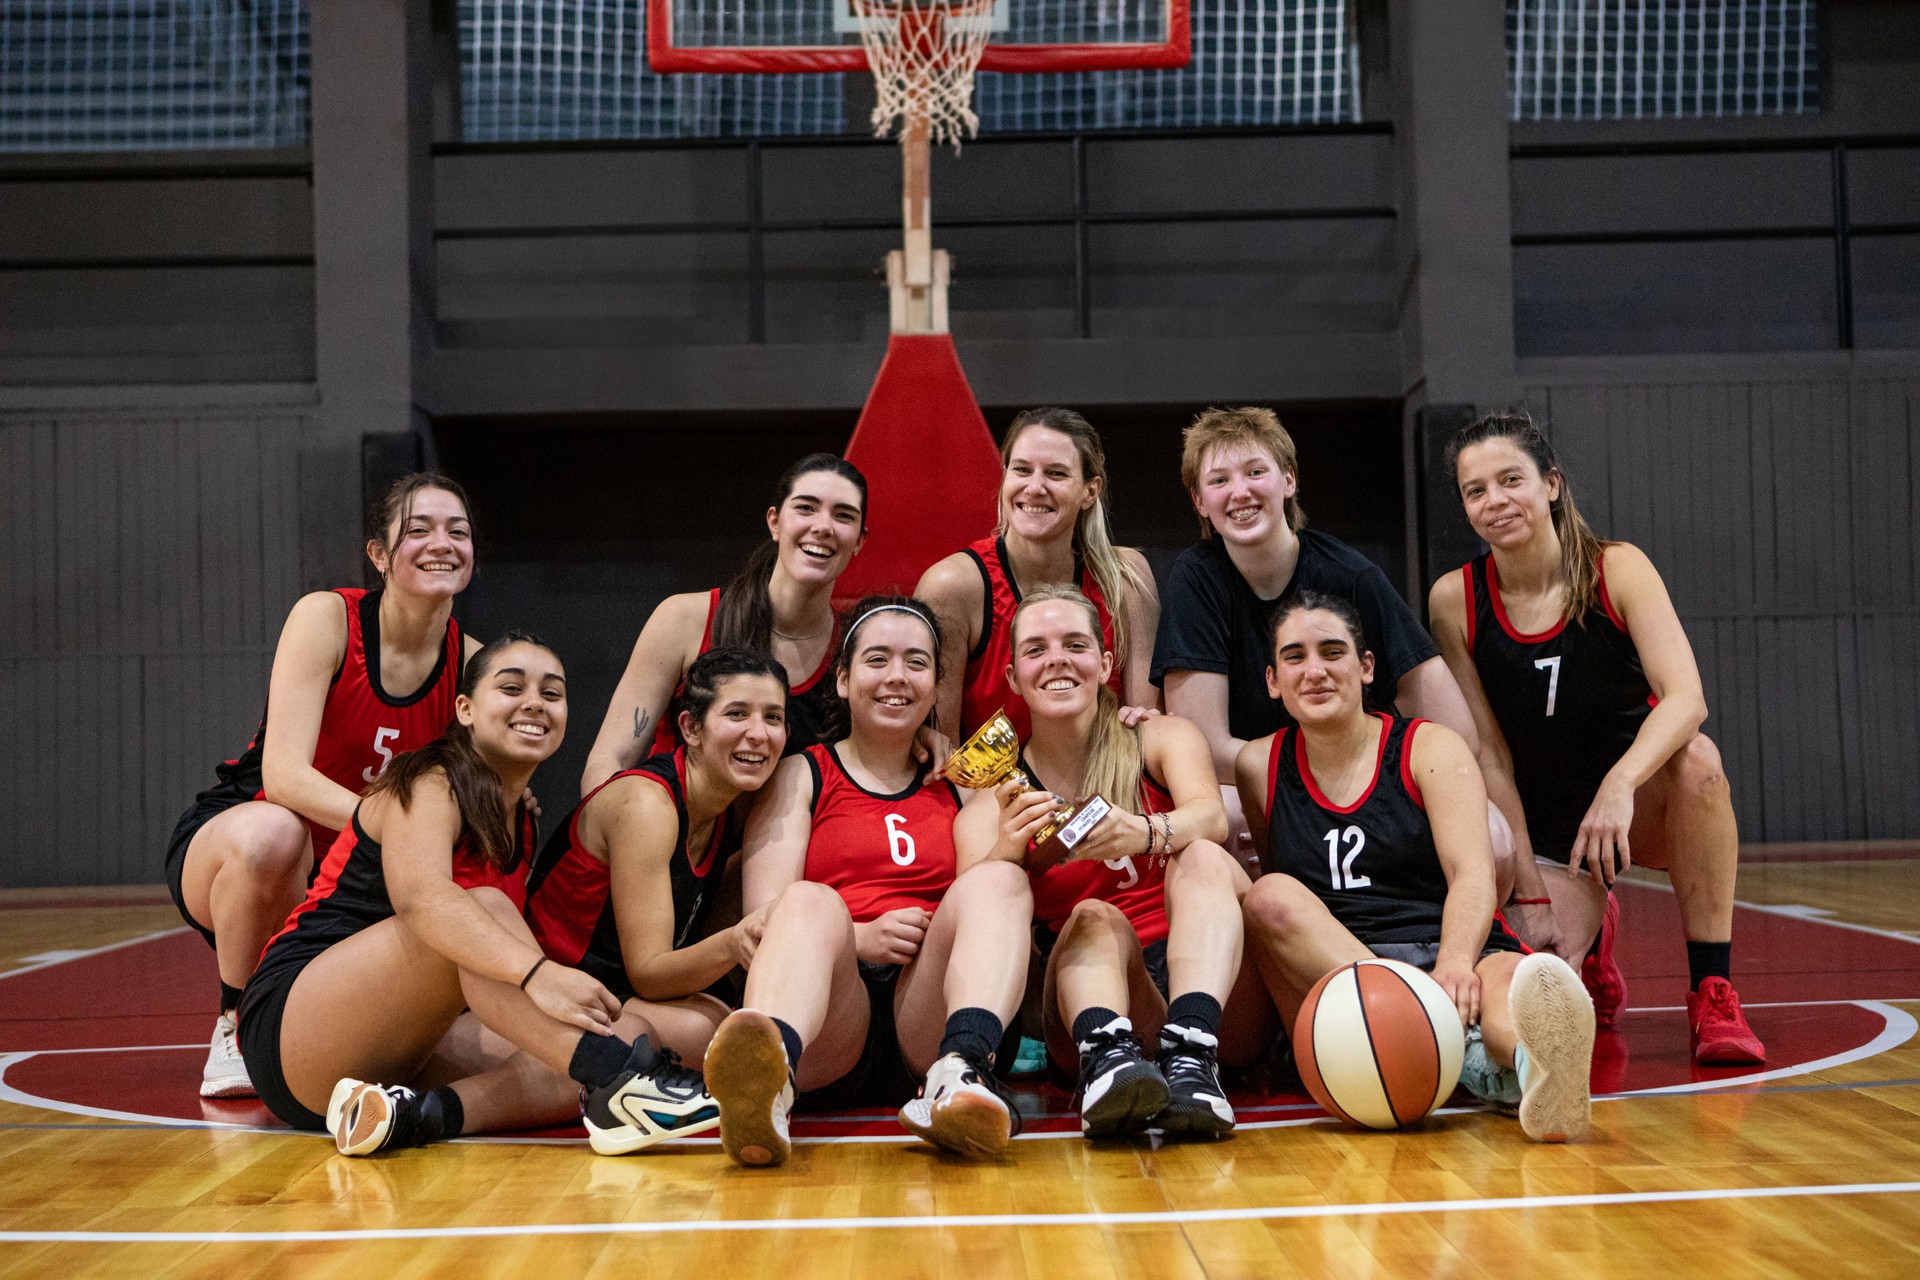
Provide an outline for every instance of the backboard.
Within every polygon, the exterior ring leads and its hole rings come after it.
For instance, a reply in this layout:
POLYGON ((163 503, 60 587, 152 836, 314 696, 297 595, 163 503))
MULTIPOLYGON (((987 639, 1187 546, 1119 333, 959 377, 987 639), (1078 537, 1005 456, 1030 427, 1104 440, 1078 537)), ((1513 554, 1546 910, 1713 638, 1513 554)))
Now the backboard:
MULTIPOLYGON (((647 58, 656 72, 782 73, 857 72, 869 70, 851 0, 648 0, 647 58)), ((978 69, 1003 72, 1049 72, 1184 67, 1191 58, 1190 0, 997 0, 990 20, 989 41, 978 69)))

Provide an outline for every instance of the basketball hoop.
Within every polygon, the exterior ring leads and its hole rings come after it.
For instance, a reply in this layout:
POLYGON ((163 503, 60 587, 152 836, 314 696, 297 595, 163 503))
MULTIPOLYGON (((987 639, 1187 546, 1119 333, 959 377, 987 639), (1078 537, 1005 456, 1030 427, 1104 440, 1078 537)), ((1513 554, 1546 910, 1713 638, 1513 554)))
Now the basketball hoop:
POLYGON ((874 80, 877 101, 871 117, 877 137, 886 137, 896 120, 900 122, 903 140, 923 131, 931 141, 956 144, 977 132, 979 121, 971 106, 974 74, 990 41, 995 0, 851 0, 855 20, 874 80))

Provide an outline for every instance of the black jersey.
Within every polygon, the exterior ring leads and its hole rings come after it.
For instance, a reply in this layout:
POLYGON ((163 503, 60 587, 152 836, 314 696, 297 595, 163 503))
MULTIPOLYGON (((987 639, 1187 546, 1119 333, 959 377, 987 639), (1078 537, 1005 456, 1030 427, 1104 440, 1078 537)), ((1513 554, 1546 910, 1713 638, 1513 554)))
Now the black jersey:
MULTIPOLYGON (((361 826, 358 806, 349 825, 328 849, 304 901, 295 908, 280 931, 269 940, 247 990, 290 982, 304 966, 332 946, 396 914, 384 878, 382 847, 361 826)), ((532 818, 523 811, 519 838, 512 865, 504 872, 495 868, 465 839, 452 852, 451 879, 463 890, 486 886, 500 889, 518 907, 524 903, 527 874, 526 852, 536 839, 532 818)), ((240 1016, 244 1018, 247 1005, 244 1000, 240 1016)))
POLYGON ((1463 566, 1467 644, 1493 714, 1507 743, 1534 853, 1558 860, 1569 856, 1580 825, 1605 776, 1630 747, 1655 701, 1633 642, 1607 596, 1603 573, 1598 584, 1599 606, 1577 626, 1563 620, 1545 633, 1521 634, 1506 618, 1491 552, 1463 566))
POLYGON ((589 973, 623 1001, 636 995, 626 969, 611 892, 609 865, 581 845, 576 828, 584 809, 602 789, 621 778, 640 777, 663 787, 673 800, 678 830, 669 867, 674 920, 672 946, 676 950, 696 939, 716 896, 728 857, 739 842, 729 810, 716 817, 711 837, 697 857, 688 849, 689 819, 686 803, 684 748, 651 756, 634 769, 619 772, 584 798, 542 851, 528 882, 526 917, 540 947, 551 958, 589 973))
POLYGON ((1373 712, 1383 723, 1372 781, 1352 805, 1336 806, 1321 792, 1308 765, 1304 740, 1297 729, 1283 729, 1274 736, 1269 759, 1268 840, 1263 869, 1291 875, 1311 888, 1343 926, 1364 944, 1439 941, 1447 883, 1411 764, 1411 738, 1423 721, 1401 719, 1373 712))
MULTIPOLYGON (((832 637, 816 670, 803 681, 789 687, 786 711, 787 738, 782 757, 794 755, 822 741, 839 702, 836 681, 833 677, 833 663, 839 649, 839 621, 835 618, 836 635, 832 637)), ((669 716, 663 716, 651 744, 650 755, 671 753, 679 742, 678 729, 669 716)), ((698 653, 705 654, 714 646, 713 629, 723 589, 715 588, 710 591, 707 618, 698 653)), ((684 691, 683 679, 675 685, 675 699, 684 691)))

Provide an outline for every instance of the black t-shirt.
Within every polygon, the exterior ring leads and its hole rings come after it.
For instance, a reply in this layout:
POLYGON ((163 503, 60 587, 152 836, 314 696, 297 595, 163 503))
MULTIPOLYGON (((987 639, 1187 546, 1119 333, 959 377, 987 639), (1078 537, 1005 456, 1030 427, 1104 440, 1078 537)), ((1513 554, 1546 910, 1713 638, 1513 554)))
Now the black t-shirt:
POLYGON ((1358 612, 1377 665, 1367 704, 1373 709, 1391 712, 1393 693, 1399 679, 1421 663, 1439 655, 1437 646, 1378 566, 1352 547, 1316 530, 1302 530, 1295 572, 1280 596, 1270 602, 1259 599, 1231 561, 1221 541, 1205 539, 1179 554, 1161 590, 1161 611, 1151 671, 1152 683, 1161 685, 1168 671, 1200 671, 1228 676, 1229 727, 1233 737, 1249 741, 1294 724, 1279 701, 1267 696, 1264 673, 1271 662, 1270 621, 1279 604, 1304 588, 1351 601, 1358 612))

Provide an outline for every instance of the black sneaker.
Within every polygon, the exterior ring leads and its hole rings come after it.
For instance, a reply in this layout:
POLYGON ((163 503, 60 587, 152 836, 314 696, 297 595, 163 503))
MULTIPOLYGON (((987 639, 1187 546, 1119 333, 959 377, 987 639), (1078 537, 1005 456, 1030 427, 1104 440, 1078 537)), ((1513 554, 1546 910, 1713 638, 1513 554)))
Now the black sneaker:
POLYGON ((422 1145, 418 1134, 421 1097, 412 1089, 344 1078, 335 1084, 325 1118, 340 1155, 367 1156, 385 1150, 422 1145))
POLYGON ((1125 1019, 1117 1019, 1078 1043, 1080 1062, 1078 1087, 1083 1135, 1091 1139, 1139 1133, 1166 1108, 1170 1098, 1168 1084, 1154 1064, 1144 1058, 1139 1043, 1125 1019))
POLYGON ((1232 1130, 1236 1119, 1220 1082, 1217 1056, 1218 1038, 1198 1029, 1168 1024, 1160 1032, 1158 1065, 1170 1092, 1170 1101, 1154 1122, 1166 1134, 1215 1137, 1232 1130))

